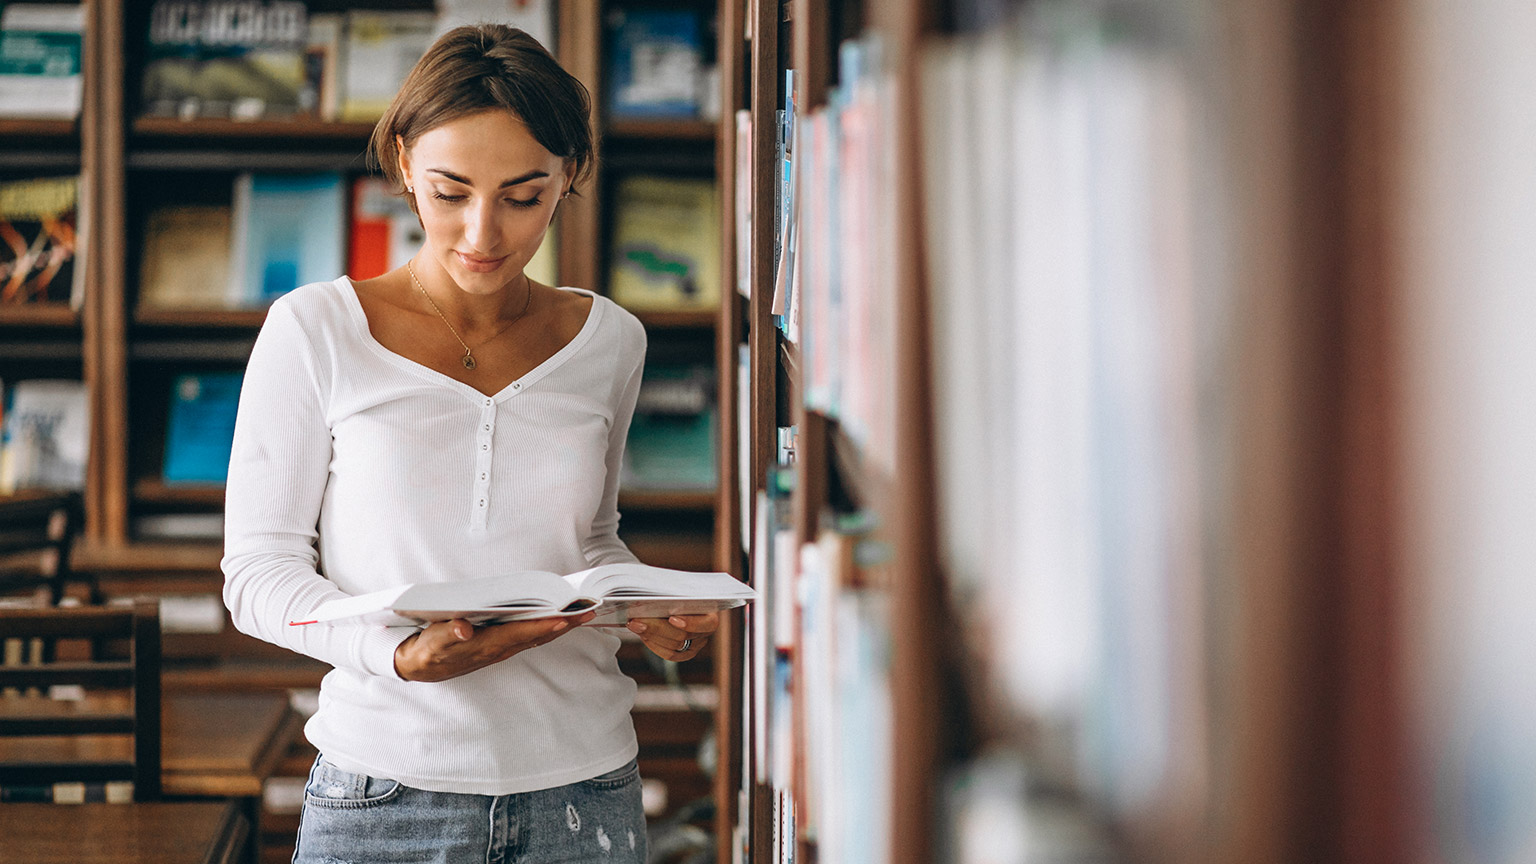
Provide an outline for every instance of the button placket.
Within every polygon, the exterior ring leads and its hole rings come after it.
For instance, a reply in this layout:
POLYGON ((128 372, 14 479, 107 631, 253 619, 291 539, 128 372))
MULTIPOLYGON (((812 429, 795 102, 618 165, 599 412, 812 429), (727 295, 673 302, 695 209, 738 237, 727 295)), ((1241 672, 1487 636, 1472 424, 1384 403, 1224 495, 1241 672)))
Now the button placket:
POLYGON ((489 503, 489 479, 492 467, 491 445, 493 441, 495 422, 495 400, 487 397, 483 404, 475 440, 477 449, 471 499, 471 523, 474 528, 481 529, 486 528, 489 503))

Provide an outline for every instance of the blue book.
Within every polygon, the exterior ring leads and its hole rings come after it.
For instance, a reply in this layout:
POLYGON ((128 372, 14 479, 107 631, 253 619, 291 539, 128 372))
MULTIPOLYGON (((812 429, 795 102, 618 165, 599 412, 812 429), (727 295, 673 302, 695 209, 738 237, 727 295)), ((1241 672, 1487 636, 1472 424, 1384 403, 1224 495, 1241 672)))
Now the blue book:
POLYGON ((222 484, 226 482, 234 432, 235 420, 243 374, 237 371, 180 375, 174 382, 169 412, 162 480, 168 484, 222 484))
POLYGON ((334 280, 345 268, 346 202, 347 186, 339 172, 307 175, 242 175, 236 179, 233 210, 230 305, 238 307, 263 307, 302 284, 334 280))
POLYGON ((615 117, 695 117, 699 114, 702 88, 703 43, 699 15, 691 11, 657 10, 618 10, 609 15, 609 113, 615 117))

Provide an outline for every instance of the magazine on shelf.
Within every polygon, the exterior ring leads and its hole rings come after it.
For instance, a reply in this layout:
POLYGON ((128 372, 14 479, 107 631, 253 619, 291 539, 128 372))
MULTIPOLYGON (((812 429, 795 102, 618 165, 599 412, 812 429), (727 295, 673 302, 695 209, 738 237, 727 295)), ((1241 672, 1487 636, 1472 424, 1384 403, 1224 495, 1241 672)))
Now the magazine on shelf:
POLYGON ((146 309, 219 309, 228 304, 227 272, 229 268, 231 237, 231 207, 227 205, 175 204, 155 208, 147 217, 140 271, 139 307, 146 309))
POLYGON ((473 579, 403 585, 323 603, 305 620, 289 622, 291 627, 318 624, 373 624, 387 626, 418 626, 427 623, 460 619, 485 624, 577 615, 594 609, 598 616, 587 626, 622 626, 631 618, 702 614, 743 605, 755 599, 755 590, 726 573, 680 571, 633 563, 620 563, 596 567, 563 576, 545 571, 523 571, 473 579))
POLYGON ((617 184, 613 249, 610 271, 610 293, 613 299, 630 310, 714 309, 719 303, 719 210, 714 180, 637 174, 623 177, 617 184))
POLYGON ((345 240, 347 229, 347 185, 339 172, 312 174, 242 174, 237 177, 233 191, 230 274, 228 305, 232 307, 262 308, 301 285, 334 279, 346 263, 345 240))
POLYGON ((422 10, 349 9, 347 13, 342 63, 339 119, 349 122, 374 122, 382 116, 412 68, 433 42, 436 23, 436 12, 422 10))
POLYGON ((206 372, 179 375, 173 383, 168 416, 162 478, 167 484, 221 484, 226 481, 233 441, 236 412, 243 376, 242 372, 206 372))
POLYGON ((607 18, 609 83, 608 90, 610 116, 621 118, 692 118, 700 115, 703 99, 703 30, 699 16, 690 10, 646 9, 626 9, 612 11, 607 18))
POLYGON ((81 253, 79 232, 79 185, 77 176, 47 178, 33 178, 0 182, 0 305, 45 304, 67 304, 79 308, 83 286, 83 269, 74 266, 81 253))
POLYGON ((60 379, 30 379, 17 382, 10 390, 0 440, 0 495, 24 489, 80 489, 84 488, 90 423, 88 392, 84 382, 60 379))

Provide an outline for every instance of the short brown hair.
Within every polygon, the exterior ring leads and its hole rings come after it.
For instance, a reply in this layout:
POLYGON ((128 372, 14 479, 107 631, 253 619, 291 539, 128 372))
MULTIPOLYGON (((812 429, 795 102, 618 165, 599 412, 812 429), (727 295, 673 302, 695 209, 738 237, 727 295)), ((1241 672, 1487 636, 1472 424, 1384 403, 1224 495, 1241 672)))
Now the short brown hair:
POLYGON ((591 97, 583 84, 564 70, 538 41, 520 29, 498 24, 460 25, 441 36, 418 61, 373 131, 367 151, 370 164, 383 172, 398 194, 404 193, 397 148, 397 135, 408 149, 420 135, 443 124, 481 111, 501 109, 512 112, 526 125, 539 144, 552 153, 574 163, 571 191, 592 172, 594 149, 591 127, 591 97))

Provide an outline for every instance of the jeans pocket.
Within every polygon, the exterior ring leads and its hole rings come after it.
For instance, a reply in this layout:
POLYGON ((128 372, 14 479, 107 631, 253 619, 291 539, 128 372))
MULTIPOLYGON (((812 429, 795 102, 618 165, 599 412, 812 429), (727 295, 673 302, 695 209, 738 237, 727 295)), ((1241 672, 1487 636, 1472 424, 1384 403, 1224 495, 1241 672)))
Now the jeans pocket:
POLYGON ((398 781, 344 770, 325 760, 323 756, 318 757, 305 788, 305 806, 338 809, 360 809, 386 803, 399 795, 403 787, 398 781))
POLYGON ((618 789, 638 781, 640 777, 638 762, 635 758, 619 768, 583 781, 583 785, 593 789, 604 790, 618 789))

